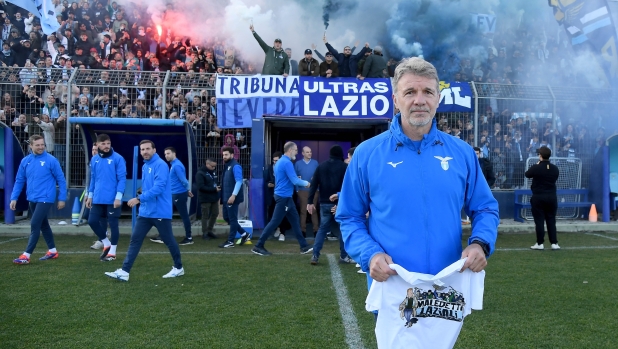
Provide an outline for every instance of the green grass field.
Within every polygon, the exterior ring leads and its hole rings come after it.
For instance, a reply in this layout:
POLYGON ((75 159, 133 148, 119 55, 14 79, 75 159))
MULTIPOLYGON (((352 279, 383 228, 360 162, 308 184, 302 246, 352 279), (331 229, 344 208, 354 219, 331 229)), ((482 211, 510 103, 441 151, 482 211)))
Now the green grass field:
MULTIPOLYGON (((223 251, 215 246, 222 240, 206 242, 199 240, 193 245, 181 247, 186 276, 174 279, 161 279, 171 268, 172 262, 165 246, 145 241, 127 283, 109 279, 102 273, 120 268, 128 243, 128 236, 121 237, 118 261, 103 263, 98 260, 98 252, 88 249, 94 238, 83 236, 56 236, 56 244, 61 256, 56 260, 42 262, 37 259, 46 251, 42 237, 29 265, 14 265, 10 262, 24 250, 27 238, 0 237, 0 262, 2 273, 0 281, 0 348, 58 347, 63 348, 348 348, 344 326, 327 256, 338 252, 338 242, 327 242, 318 266, 309 265, 310 255, 300 255, 296 241, 269 241, 266 246, 275 255, 263 258, 250 253, 250 245, 223 251)), ((499 235, 498 250, 489 260, 485 282, 484 310, 475 312, 466 318, 456 348, 616 348, 618 340, 614 294, 618 288, 617 262, 618 234, 559 234, 561 251, 531 251, 526 249, 535 242, 533 235, 499 235)), ((340 270, 361 334, 362 348, 375 348, 373 315, 364 311, 366 280, 353 265, 336 265, 340 270)))

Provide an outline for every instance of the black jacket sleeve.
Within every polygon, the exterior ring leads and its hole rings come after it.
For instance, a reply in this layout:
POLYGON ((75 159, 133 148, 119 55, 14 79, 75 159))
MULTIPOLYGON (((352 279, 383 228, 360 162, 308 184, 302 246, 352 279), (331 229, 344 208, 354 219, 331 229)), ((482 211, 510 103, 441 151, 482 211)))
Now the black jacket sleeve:
POLYGON ((315 172, 312 178, 311 179, 311 183, 308 200, 309 204, 314 202, 314 197, 319 186, 320 182, 320 167, 318 167, 315 172))

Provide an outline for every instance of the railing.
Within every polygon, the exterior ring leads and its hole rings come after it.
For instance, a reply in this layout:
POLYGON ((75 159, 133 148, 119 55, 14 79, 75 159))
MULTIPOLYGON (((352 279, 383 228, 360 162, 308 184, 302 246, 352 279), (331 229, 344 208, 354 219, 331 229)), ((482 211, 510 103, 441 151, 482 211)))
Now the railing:
MULTIPOLYGON (((66 118, 73 116, 88 116, 152 118, 182 118, 191 124, 196 137, 198 166, 203 166, 207 157, 221 162, 221 148, 227 141, 238 150, 238 159, 243 167, 245 178, 249 178, 251 146, 251 128, 219 129, 216 122, 215 78, 213 74, 167 72, 143 72, 132 70, 102 70, 43 68, 0 68, 0 87, 2 91, 0 119, 12 127, 24 151, 28 152, 27 138, 33 134, 44 134, 49 151, 59 159, 70 187, 84 187, 87 165, 84 160, 82 140, 76 127, 67 127, 66 118)), ((596 125, 607 125, 618 103, 617 91, 567 87, 509 85, 472 83, 474 112, 440 113, 436 115, 440 128, 446 131, 459 127, 459 136, 473 146, 479 146, 493 164, 497 179, 493 189, 512 189, 524 186, 522 166, 528 157, 535 157, 535 150, 544 142, 554 149, 555 156, 580 158, 582 163, 580 186, 587 187, 591 159, 594 155, 596 143, 596 125), (578 123, 589 124, 588 134, 580 139, 578 133, 566 138, 567 125, 573 117, 578 123), (595 111, 594 117, 590 118, 589 111, 595 111)))

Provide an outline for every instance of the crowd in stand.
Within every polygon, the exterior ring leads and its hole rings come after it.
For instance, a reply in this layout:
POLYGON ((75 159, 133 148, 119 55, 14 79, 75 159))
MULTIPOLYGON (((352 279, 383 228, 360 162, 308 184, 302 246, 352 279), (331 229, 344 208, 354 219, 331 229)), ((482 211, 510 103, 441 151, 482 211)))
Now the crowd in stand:
MULTIPOLYGON (((174 33, 171 28, 162 28, 161 35, 144 9, 136 7, 125 8, 117 3, 100 0, 93 3, 54 0, 60 28, 54 34, 44 35, 38 17, 9 3, 3 3, 0 63, 0 83, 2 87, 0 102, 0 121, 10 125, 24 146, 29 134, 43 133, 49 153, 61 154, 65 152, 67 116, 86 116, 149 118, 177 118, 187 120, 194 128, 200 161, 207 156, 219 157, 221 146, 232 146, 241 157, 248 157, 250 129, 218 129, 214 74, 258 74, 254 64, 243 61, 238 51, 222 41, 198 43, 174 33), (163 89, 163 78, 168 71, 172 74, 168 85, 175 89, 163 89), (76 77, 69 92, 67 82, 72 75, 76 77)), ((568 123, 554 125, 545 115, 550 108, 490 104, 480 106, 478 126, 474 124, 473 114, 439 115, 439 129, 481 148, 484 156, 492 161, 496 178, 495 188, 510 189, 523 185, 523 161, 533 155, 536 148, 555 144, 557 156, 591 158, 605 131, 596 124, 587 124, 588 119, 568 116, 568 123), (476 127, 479 140, 475 140, 476 127)), ((512 32, 498 33, 483 43, 487 59, 478 60, 478 56, 460 56, 455 48, 439 59, 426 58, 436 64, 441 80, 486 82, 506 84, 547 84, 540 78, 553 77, 551 83, 566 83, 576 78, 569 69, 559 69, 569 65, 569 50, 556 38, 539 38, 524 29, 512 32)), ((323 38, 326 50, 321 52, 315 45, 304 51, 304 58, 296 60, 289 48, 285 50, 280 38, 272 44, 265 42, 250 26, 256 41, 255 51, 261 47, 267 55, 261 74, 307 75, 327 77, 355 77, 360 79, 392 76, 398 61, 385 59, 380 46, 346 46, 340 51, 323 38)), ((70 133, 74 144, 81 142, 75 128, 70 133)), ((167 12, 175 11, 170 3, 167 12)))

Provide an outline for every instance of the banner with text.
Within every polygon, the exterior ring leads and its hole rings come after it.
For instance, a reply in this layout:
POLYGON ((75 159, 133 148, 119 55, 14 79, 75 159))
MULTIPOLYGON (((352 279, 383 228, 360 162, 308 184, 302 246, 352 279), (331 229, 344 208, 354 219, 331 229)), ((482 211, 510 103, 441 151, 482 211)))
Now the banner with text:
POLYGON ((496 18, 494 15, 486 14, 478 14, 474 13, 476 14, 471 14, 471 22, 472 26, 476 27, 481 33, 494 33, 496 28, 496 18))
POLYGON ((360 80, 353 78, 329 78, 289 76, 288 77, 259 75, 251 76, 240 76, 218 75, 216 87, 217 107, 217 123, 220 128, 242 128, 251 127, 253 119, 268 115, 300 117, 368 118, 391 118, 393 114, 392 92, 390 79, 372 79, 360 80))
POLYGON ((440 103, 437 112, 474 112, 473 99, 473 94, 470 85, 465 82, 448 82, 440 81, 440 103))

